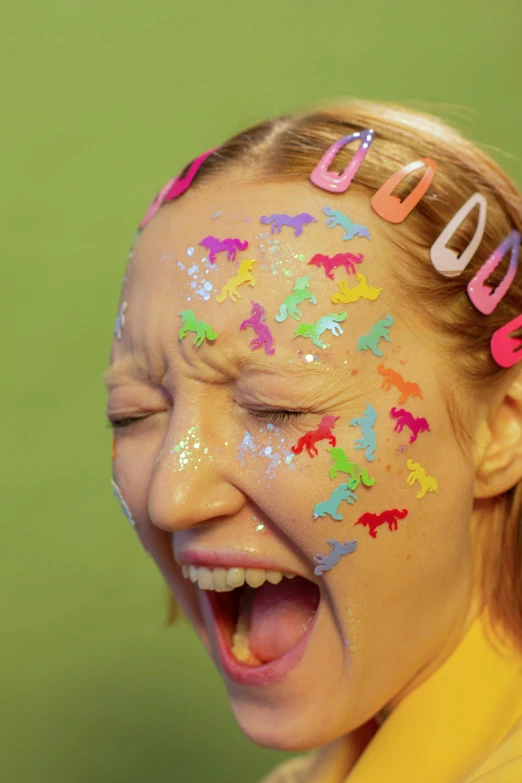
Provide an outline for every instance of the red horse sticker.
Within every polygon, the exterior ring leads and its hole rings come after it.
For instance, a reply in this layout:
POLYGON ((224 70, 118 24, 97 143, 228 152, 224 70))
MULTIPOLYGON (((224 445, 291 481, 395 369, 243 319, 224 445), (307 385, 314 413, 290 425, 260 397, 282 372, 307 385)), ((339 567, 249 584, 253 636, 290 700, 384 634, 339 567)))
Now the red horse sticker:
POLYGON ((333 426, 340 417, 336 416, 326 415, 321 420, 316 430, 309 431, 299 438, 297 445, 291 447, 291 451, 295 454, 301 454, 305 446, 309 455, 313 457, 319 453, 314 443, 327 439, 332 446, 336 446, 336 438, 332 431, 333 426))
POLYGON ((379 514, 376 514, 369 512, 364 513, 354 524, 361 524, 369 528, 370 537, 377 538, 377 529, 380 525, 387 524, 390 531, 397 530, 397 519, 402 519, 406 517, 408 513, 407 509, 400 510, 396 509, 393 509, 384 511, 379 514))

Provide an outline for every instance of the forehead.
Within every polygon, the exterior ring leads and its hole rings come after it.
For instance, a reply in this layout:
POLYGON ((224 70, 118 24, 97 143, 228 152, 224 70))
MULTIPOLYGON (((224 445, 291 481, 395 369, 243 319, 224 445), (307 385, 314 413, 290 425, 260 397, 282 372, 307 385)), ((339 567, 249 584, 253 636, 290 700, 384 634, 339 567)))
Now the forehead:
MULTIPOLYGON (((122 298, 127 302, 126 335, 132 334, 133 349, 148 355, 163 344, 163 354, 177 342, 182 322, 181 312, 192 311, 196 320, 208 323, 219 335, 211 349, 214 356, 253 358, 275 366, 300 352, 315 359, 324 351, 309 339, 293 337, 299 324, 312 323, 329 314, 347 312, 341 328, 350 339, 387 314, 392 305, 386 270, 397 250, 389 240, 388 229, 372 211, 367 193, 353 188, 341 197, 326 193, 305 182, 253 183, 221 178, 190 190, 175 202, 163 206, 136 241, 127 269, 122 298), (352 304, 332 303, 332 295, 339 292, 339 280, 353 288, 359 282, 356 273, 362 273, 368 285, 383 289, 377 301, 361 299, 352 304), (277 360, 262 349, 252 352, 249 344, 255 333, 239 329, 242 322, 251 317, 268 325, 277 346, 277 360), (363 259, 349 267, 334 267, 330 280, 325 268, 307 263, 317 254, 331 258, 340 253, 363 259), (291 296, 296 303, 305 287, 316 300, 304 297, 297 306, 302 314, 276 321, 281 305, 291 296), (367 230, 346 239, 349 222, 367 230), (339 215, 325 214, 325 208, 337 211, 349 221, 339 223, 339 215), (225 300, 218 301, 224 287, 228 286, 225 300)), ((340 340, 327 331, 328 352, 346 352, 346 339, 340 340)), ((117 354, 123 353, 125 341, 114 341, 117 354)), ((202 357, 209 354, 209 343, 204 343, 199 352, 202 357)), ((191 346, 194 335, 184 338, 191 346)))

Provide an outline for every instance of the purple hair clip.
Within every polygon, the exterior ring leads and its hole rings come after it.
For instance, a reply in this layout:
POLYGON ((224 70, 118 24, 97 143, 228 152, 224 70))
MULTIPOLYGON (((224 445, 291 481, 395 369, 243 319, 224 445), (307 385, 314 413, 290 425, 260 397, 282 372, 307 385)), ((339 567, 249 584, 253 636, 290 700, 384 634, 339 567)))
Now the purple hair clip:
POLYGON ((185 192, 190 186, 196 174, 203 163, 217 148, 212 148, 201 155, 192 161, 186 174, 182 178, 181 174, 174 178, 169 180, 158 193, 150 205, 145 216, 138 229, 143 230, 164 203, 174 200, 185 192))
POLYGON ((467 289, 469 297, 476 308, 485 315, 491 314, 507 292, 515 276, 518 264, 521 241, 521 233, 513 229, 493 252, 474 276, 468 283, 467 289), (494 290, 486 282, 505 256, 511 249, 511 256, 509 266, 502 280, 494 290))

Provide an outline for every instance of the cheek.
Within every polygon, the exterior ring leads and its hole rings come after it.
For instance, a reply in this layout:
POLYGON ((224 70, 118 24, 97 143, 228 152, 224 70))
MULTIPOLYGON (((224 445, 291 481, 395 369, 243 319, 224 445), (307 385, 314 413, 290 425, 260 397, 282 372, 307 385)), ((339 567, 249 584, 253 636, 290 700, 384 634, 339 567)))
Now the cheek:
POLYGON ((432 564, 438 563, 444 570, 468 551, 468 524, 471 508, 473 477, 447 422, 433 417, 431 430, 420 429, 411 443, 413 431, 410 427, 396 428, 397 420, 391 416, 387 407, 380 409, 374 429, 365 425, 363 418, 345 416, 330 432, 336 436, 334 446, 317 431, 308 433, 296 439, 294 446, 305 445, 291 462, 292 472, 286 464, 277 465, 271 477, 265 476, 258 459, 251 472, 261 489, 247 490, 273 522, 285 532, 311 560, 318 554, 328 555, 328 540, 357 541, 358 548, 350 557, 362 555, 361 544, 371 557, 378 554, 378 564, 399 560, 407 563, 415 557, 422 564, 430 549, 432 564), (316 456, 311 456, 314 446, 318 449, 316 456), (448 558, 450 542, 453 549, 448 558))
POLYGON ((130 434, 120 433, 114 438, 112 448, 113 458, 112 462, 114 479, 132 512, 136 532, 144 549, 152 555, 157 562, 160 551, 164 555, 165 543, 158 541, 157 533, 161 532, 151 525, 148 516, 148 501, 150 485, 156 466, 159 449, 157 436, 153 434, 137 437, 130 434))

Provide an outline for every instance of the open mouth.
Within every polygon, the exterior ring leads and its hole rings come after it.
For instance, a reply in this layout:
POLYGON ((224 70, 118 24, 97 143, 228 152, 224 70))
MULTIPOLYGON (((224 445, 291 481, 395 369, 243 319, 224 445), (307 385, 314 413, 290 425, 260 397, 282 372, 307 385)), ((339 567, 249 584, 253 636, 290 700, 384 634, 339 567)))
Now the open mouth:
MULTIPOLYGON (((207 573, 214 570, 184 566, 184 574, 198 585, 210 606, 214 618, 217 644, 223 666, 227 674, 234 679, 247 684, 256 684, 279 681, 297 663, 306 648, 316 616, 320 601, 320 591, 316 584, 300 576, 278 572, 265 572, 260 569, 246 569, 248 581, 234 587, 228 584, 222 573, 217 575, 217 586, 207 573), (267 574, 271 576, 271 582, 266 578, 267 574)), ((230 569, 232 583, 239 569, 230 569)), ((221 573, 227 569, 214 569, 221 573)))

